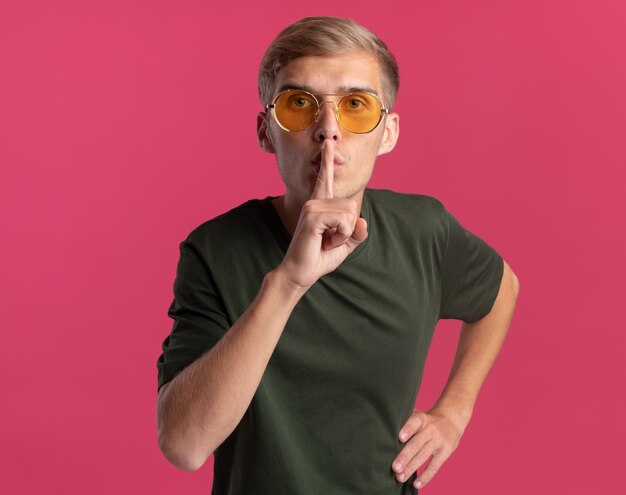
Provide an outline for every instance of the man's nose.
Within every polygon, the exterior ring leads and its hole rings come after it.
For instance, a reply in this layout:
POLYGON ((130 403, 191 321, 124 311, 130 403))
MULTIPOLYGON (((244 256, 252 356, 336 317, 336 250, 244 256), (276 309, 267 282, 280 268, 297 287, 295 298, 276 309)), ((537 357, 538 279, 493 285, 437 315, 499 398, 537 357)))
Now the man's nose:
POLYGON ((314 135, 316 140, 322 142, 326 139, 331 139, 335 141, 341 139, 340 125, 337 119, 336 112, 336 104, 331 100, 323 100, 320 104, 320 108, 316 124, 316 129, 314 135))

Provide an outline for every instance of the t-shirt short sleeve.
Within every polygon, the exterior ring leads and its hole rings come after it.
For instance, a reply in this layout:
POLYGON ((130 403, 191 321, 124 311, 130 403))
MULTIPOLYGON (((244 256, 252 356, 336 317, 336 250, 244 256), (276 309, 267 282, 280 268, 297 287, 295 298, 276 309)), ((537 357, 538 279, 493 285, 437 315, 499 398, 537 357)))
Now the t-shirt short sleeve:
POLYGON ((217 343, 230 326, 222 303, 208 267, 201 254, 191 242, 185 241, 180 244, 180 254, 174 286, 174 299, 168 311, 168 316, 174 320, 170 335, 163 342, 162 353, 157 362, 159 388, 172 379, 181 371, 217 343))
POLYGON ((469 323, 477 321, 487 315, 493 306, 498 293, 503 272, 503 259, 494 249, 481 239, 465 229, 461 225, 448 211, 444 210, 448 225, 448 239, 442 265, 442 286, 439 319, 458 319, 469 323))

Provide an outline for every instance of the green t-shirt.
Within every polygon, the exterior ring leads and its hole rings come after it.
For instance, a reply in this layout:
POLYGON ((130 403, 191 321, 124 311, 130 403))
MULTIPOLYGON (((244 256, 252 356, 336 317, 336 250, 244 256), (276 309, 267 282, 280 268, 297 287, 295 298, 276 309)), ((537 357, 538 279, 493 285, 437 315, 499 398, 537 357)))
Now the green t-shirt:
MULTIPOLYGON (((503 270, 502 257, 486 243, 463 228, 434 197, 366 189, 361 214, 367 220, 369 237, 333 272, 322 277, 297 304, 285 328, 252 401, 239 425, 215 452, 213 494, 295 495, 300 494, 415 494, 411 482, 397 483, 390 465, 403 446, 398 440, 399 430, 413 410, 433 332, 439 318, 452 318, 472 322, 488 314, 496 298, 503 270)), ((173 301, 168 313, 174 321, 172 332, 163 342, 163 354, 157 359, 159 388, 214 345, 256 297, 266 273, 275 268, 283 258, 291 240, 270 200, 252 200, 197 227, 181 245, 173 301)))

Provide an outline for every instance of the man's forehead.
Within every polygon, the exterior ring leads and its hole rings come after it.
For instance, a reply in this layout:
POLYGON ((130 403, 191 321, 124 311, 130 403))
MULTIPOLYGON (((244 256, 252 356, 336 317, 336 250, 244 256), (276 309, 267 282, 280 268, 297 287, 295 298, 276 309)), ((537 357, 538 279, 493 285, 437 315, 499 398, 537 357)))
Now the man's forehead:
POLYGON ((374 93, 380 96, 382 91, 380 65, 374 55, 364 52, 349 52, 336 55, 318 56, 305 56, 293 60, 281 68, 275 80, 274 95, 286 89, 303 89, 313 93, 345 93, 355 91, 365 91, 374 93))

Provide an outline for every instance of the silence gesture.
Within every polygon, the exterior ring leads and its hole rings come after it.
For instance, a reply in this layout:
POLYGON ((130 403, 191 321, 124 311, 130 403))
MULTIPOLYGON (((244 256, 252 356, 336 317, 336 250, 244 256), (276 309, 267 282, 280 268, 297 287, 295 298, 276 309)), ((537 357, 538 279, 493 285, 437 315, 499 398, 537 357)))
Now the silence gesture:
POLYGON ((353 199, 333 198, 334 170, 334 143, 328 139, 323 142, 321 163, 316 183, 309 201, 304 204, 289 248, 281 265, 291 282, 303 288, 307 289, 322 276, 336 269, 357 246, 367 238, 367 226, 365 220, 359 217, 357 202, 353 199))

